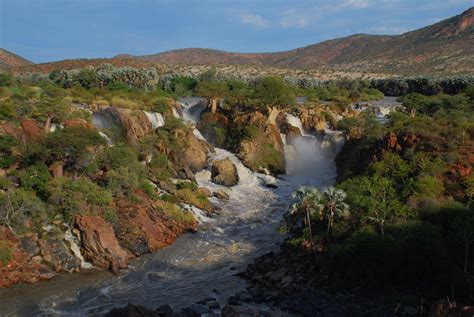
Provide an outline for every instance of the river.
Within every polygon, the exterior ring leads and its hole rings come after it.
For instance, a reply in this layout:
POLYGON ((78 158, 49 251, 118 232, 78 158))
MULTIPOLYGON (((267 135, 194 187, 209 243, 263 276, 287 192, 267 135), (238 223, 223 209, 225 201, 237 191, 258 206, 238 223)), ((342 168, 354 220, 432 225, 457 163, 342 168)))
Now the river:
MULTIPOLYGON (((202 219, 199 229, 196 233, 188 233, 178 238, 175 243, 153 254, 146 255, 132 261, 128 269, 118 275, 94 269, 72 274, 61 274, 51 280, 31 285, 23 284, 6 289, 0 290, 0 311, 2 316, 100 316, 114 307, 121 307, 130 302, 139 305, 155 308, 163 304, 168 304, 177 309, 185 307, 205 297, 214 297, 221 303, 225 303, 228 297, 246 288, 246 281, 236 276, 236 272, 243 269, 257 257, 270 251, 276 250, 284 237, 277 232, 283 215, 292 201, 291 194, 301 186, 325 187, 333 184, 336 176, 336 169, 334 163, 335 148, 324 146, 323 140, 305 134, 305 145, 300 146, 305 152, 305 171, 298 170, 294 175, 283 175, 277 178, 251 172, 231 153, 218 148, 210 159, 229 157, 237 166, 240 180, 238 185, 226 190, 230 196, 229 200, 211 199, 213 203, 222 209, 217 216, 202 219), (269 181, 278 187, 270 189, 266 185, 269 181)), ((199 185, 213 189, 224 188, 209 181, 210 171, 202 171, 196 175, 199 185)), ((192 122, 196 115, 194 102, 183 103, 183 117, 192 122)), ((291 149, 294 157, 298 157, 298 149, 291 149)))

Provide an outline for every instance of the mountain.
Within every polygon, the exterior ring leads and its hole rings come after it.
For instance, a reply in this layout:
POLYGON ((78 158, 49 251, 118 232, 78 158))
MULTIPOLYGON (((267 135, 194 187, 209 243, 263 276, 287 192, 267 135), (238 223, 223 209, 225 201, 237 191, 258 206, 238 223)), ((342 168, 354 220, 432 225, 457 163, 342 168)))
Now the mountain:
POLYGON ((419 73, 474 73, 474 7, 458 15, 426 27, 399 35, 373 35, 359 34, 327 41, 312 45, 288 51, 272 53, 235 53, 209 49, 192 48, 173 50, 153 55, 141 56, 124 55, 128 58, 153 63, 176 64, 245 64, 275 66, 284 68, 313 69, 321 68, 344 69, 351 71, 359 71, 408 74, 419 73))
POLYGON ((8 69, 14 67, 19 67, 33 65, 33 63, 15 54, 4 49, 0 48, 0 69, 8 69))
POLYGON ((178 49, 152 55, 140 56, 121 54, 109 59, 76 59, 35 65, 31 67, 22 67, 19 71, 38 71, 47 72, 57 69, 67 69, 111 63, 117 66, 126 66, 143 67, 156 66, 168 72, 177 69, 177 65, 189 72, 211 65, 223 65, 222 69, 227 69, 227 65, 236 65, 232 71, 237 67, 247 68, 245 72, 253 73, 257 71, 261 74, 266 68, 269 73, 280 74, 284 70, 288 73, 304 71, 314 78, 314 73, 318 77, 351 74, 358 77, 363 76, 368 77, 393 75, 431 75, 474 74, 474 6, 461 14, 426 27, 399 35, 375 35, 359 34, 327 41, 288 51, 269 53, 237 53, 201 48, 178 49))

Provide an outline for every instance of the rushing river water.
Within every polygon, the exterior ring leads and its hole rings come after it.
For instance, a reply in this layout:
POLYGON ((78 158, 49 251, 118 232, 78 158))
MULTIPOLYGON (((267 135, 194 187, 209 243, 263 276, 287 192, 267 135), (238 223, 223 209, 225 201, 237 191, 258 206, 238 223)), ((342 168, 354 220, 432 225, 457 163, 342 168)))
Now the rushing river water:
MULTIPOLYGON (((210 171, 202 171, 196 175, 199 185, 213 189, 225 189, 231 195, 229 200, 211 199, 213 203, 222 209, 218 215, 203 220, 197 233, 183 235, 172 245, 153 254, 143 256, 133 261, 128 270, 116 276, 104 271, 94 269, 72 274, 61 274, 52 280, 30 285, 22 284, 8 289, 0 290, 0 316, 99 316, 115 307, 125 306, 128 302, 153 308, 166 303, 177 309, 187 306, 205 297, 214 297, 221 303, 225 303, 228 297, 246 288, 246 281, 236 276, 236 272, 242 269, 255 258, 270 251, 277 249, 283 238, 277 231, 283 214, 291 202, 291 194, 302 185, 322 187, 330 185, 334 182, 336 171, 333 161, 335 153, 334 148, 325 146, 323 141, 305 134, 305 142, 298 148, 291 149, 295 158, 304 153, 305 172, 292 175, 284 175, 276 179, 263 175, 254 173, 242 165, 235 155, 219 148, 211 156, 210 160, 228 157, 236 164, 240 179, 239 184, 231 188, 225 188, 209 181, 210 171), (270 181, 279 188, 269 189, 264 185, 270 181)), ((193 102, 183 103, 183 117, 191 121, 197 117, 193 102)))

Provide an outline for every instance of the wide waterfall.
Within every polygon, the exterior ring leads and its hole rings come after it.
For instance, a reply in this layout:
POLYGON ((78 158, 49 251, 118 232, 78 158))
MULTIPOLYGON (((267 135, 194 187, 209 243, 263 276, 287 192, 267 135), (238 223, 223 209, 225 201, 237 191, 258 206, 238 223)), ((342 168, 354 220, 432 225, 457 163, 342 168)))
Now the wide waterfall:
MULTIPOLYGON (((132 261, 127 271, 115 276, 108 272, 93 269, 73 274, 62 274, 50 281, 31 285, 22 284, 0 292, 0 309, 10 316, 101 316, 112 308, 132 303, 153 308, 166 303, 177 309, 187 306, 204 297, 214 297, 222 304, 232 295, 245 289, 247 282, 234 274, 263 254, 276 250, 284 237, 277 232, 283 215, 292 202, 291 194, 302 185, 324 187, 331 185, 336 175, 332 149, 321 146, 321 139, 303 132, 303 136, 286 147, 287 157, 292 150, 294 155, 288 161, 290 172, 277 178, 253 172, 243 165, 236 155, 218 147, 209 157, 210 162, 228 157, 236 166, 240 180, 236 186, 228 188, 211 182, 209 169, 196 173, 196 179, 199 185, 212 191, 223 190, 230 196, 229 201, 211 197, 212 203, 220 209, 211 219, 199 210, 192 210, 200 221, 199 230, 193 234, 189 233, 179 237, 175 243, 155 253, 143 256, 132 261), (267 188, 269 183, 274 184, 276 188, 267 188)), ((194 125, 199 119, 203 106, 183 106, 182 117, 194 125)), ((108 123, 99 116, 95 116, 95 124, 106 127, 108 123)), ((289 120, 300 127, 299 119, 289 116, 289 120)), ((197 128, 194 133, 204 140, 197 128)))

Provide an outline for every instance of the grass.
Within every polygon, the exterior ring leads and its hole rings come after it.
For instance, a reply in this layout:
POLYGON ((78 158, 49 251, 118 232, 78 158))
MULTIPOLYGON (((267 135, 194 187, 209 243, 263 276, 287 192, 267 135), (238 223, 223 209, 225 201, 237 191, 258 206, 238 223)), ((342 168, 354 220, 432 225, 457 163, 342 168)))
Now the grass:
POLYGON ((185 211, 175 204, 165 201, 161 200, 163 201, 159 201, 160 204, 163 212, 170 218, 180 223, 182 223, 186 225, 192 225, 196 220, 191 212, 185 211))
POLYGON ((0 240, 0 264, 1 262, 3 266, 6 266, 10 261, 12 259, 13 253, 11 248, 7 246, 4 246, 4 242, 0 240))
POLYGON ((177 191, 177 196, 184 202, 195 206, 203 210, 210 211, 211 209, 211 204, 207 197, 204 195, 188 188, 184 188, 177 191))

